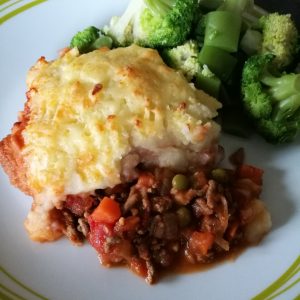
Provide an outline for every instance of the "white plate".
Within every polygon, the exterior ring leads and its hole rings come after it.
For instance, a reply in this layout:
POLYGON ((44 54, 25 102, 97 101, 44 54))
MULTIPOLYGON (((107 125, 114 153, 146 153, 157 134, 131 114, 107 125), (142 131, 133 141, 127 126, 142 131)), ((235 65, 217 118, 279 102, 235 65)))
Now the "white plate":
MULTIPOLYGON (((266 143, 257 137, 249 141, 225 136, 222 141, 228 151, 241 146, 246 148, 248 162, 264 168, 265 176, 263 197, 272 215, 274 225, 271 232, 259 246, 250 248, 235 260, 226 262, 204 272, 182 275, 169 276, 156 285, 149 286, 125 269, 106 269, 99 266, 96 253, 90 246, 74 247, 65 239, 51 244, 38 244, 29 240, 23 226, 23 222, 32 201, 10 185, 6 176, 1 169, 0 174, 1 210, 0 225, 1 242, 0 247, 0 299, 49 299, 53 300, 134 299, 229 299, 238 300, 249 299, 260 293, 280 277, 292 266, 285 277, 272 288, 273 295, 294 284, 277 299, 293 299, 300 295, 300 233, 300 139, 291 145, 275 147, 266 143), (281 289, 275 290, 282 285, 281 289)), ((0 137, 3 138, 9 131, 25 101, 25 78, 27 70, 42 54, 48 59, 54 59, 61 48, 67 46, 73 34, 89 25, 102 26, 109 21, 110 16, 121 13, 129 1, 121 0, 106 1, 102 0, 76 1, 68 0, 34 1, 35 6, 26 5, 32 1, 12 1, 0 0, 0 68, 0 137), (15 10, 25 5, 26 10, 21 13, 21 9, 15 10)), ((262 293, 259 299, 268 299, 262 293)))

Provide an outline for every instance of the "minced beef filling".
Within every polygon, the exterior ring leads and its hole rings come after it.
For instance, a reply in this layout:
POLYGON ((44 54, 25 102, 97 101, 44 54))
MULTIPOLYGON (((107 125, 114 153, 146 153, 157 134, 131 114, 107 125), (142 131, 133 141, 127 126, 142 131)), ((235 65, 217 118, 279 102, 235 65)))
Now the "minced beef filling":
POLYGON ((148 283, 152 283, 158 279, 160 270, 170 267, 176 263, 176 259, 183 256, 188 263, 204 263, 212 261, 216 256, 229 251, 232 246, 243 242, 243 228, 251 221, 251 201, 259 197, 261 190, 261 170, 243 163, 242 151, 238 150, 230 159, 235 166, 231 169, 216 168, 208 170, 199 169, 193 172, 179 175, 168 169, 156 168, 146 170, 140 167, 138 179, 132 182, 101 190, 96 190, 93 196, 68 195, 63 212, 65 223, 65 233, 72 242, 79 243, 87 239, 98 252, 101 263, 106 266, 110 266, 118 264, 126 264, 136 273, 145 278, 148 283), (107 201, 105 208, 98 209, 103 201, 107 201), (115 219, 108 214, 120 212, 115 219), (101 214, 99 220, 99 210, 101 214))

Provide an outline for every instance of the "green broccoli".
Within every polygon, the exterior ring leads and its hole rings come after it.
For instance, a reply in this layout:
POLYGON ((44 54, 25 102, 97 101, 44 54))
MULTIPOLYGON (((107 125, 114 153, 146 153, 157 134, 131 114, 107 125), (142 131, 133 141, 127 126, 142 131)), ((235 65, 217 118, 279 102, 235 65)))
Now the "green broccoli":
POLYGON ((246 32, 243 37, 240 44, 241 49, 248 55, 272 53, 276 56, 273 62, 274 66, 278 69, 283 69, 292 63, 299 49, 299 44, 298 40, 299 36, 296 26, 289 14, 284 14, 273 13, 262 16, 258 21, 258 25, 253 28, 250 27, 246 32))
POLYGON ((182 45, 169 49, 164 49, 161 54, 165 62, 171 67, 177 70, 180 70, 187 79, 189 82, 194 78, 196 74, 200 72, 201 68, 200 63, 199 65, 198 58, 199 48, 196 41, 192 40, 189 40, 182 45))
POLYGON ((268 141, 274 143, 280 143, 292 141, 300 128, 300 74, 275 74, 273 61, 277 57, 272 54, 263 54, 250 57, 245 63, 242 74, 242 91, 243 101, 245 109, 256 125, 259 133, 268 141))
POLYGON ((198 7, 198 0, 131 0, 128 7, 121 17, 113 17, 108 26, 104 27, 104 32, 113 38, 114 42, 117 46, 126 46, 135 43, 142 46, 156 48, 177 46, 183 44, 186 40, 191 30, 192 24, 194 19, 194 15, 198 7))
POLYGON ((262 53, 271 53, 276 56, 273 62, 276 65, 281 69, 291 64, 298 50, 298 32, 294 22, 293 21, 290 14, 285 14, 271 13, 261 18, 260 21, 262 28, 263 39, 262 44, 262 53))
MULTIPOLYGON (((275 122, 272 120, 267 120, 263 119, 258 122, 257 127, 258 132, 269 142, 275 144, 280 144, 292 142, 297 134, 298 131, 300 127, 300 125, 299 121, 294 120, 288 121, 284 123, 279 122, 275 122)), ((299 119, 300 117, 300 112, 298 115, 299 119)))
POLYGON ((169 49, 164 49, 161 54, 165 62, 171 67, 182 72, 182 74, 186 77, 188 81, 195 81, 196 87, 203 90, 209 94, 216 97, 218 95, 221 83, 220 79, 214 74, 210 71, 207 65, 201 65, 198 58, 199 52, 199 48, 195 40, 189 40, 182 45, 169 49))
POLYGON ((70 45, 72 48, 77 47, 80 53, 86 53, 92 51, 101 47, 106 47, 111 48, 112 44, 112 40, 111 38, 104 35, 100 32, 100 30, 93 26, 91 26, 78 33, 72 38, 70 45))

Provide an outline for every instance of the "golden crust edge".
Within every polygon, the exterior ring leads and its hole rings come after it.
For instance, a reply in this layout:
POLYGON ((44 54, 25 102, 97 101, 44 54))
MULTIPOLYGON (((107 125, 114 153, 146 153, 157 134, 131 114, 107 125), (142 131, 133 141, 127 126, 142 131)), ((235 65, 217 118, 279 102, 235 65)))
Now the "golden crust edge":
POLYGON ((11 184, 27 195, 32 196, 33 200, 32 206, 24 223, 25 228, 31 240, 39 242, 50 242, 59 239, 63 234, 63 226, 60 224, 58 215, 54 214, 55 208, 43 212, 42 203, 35 198, 34 193, 27 183, 26 166, 22 154, 23 140, 22 135, 22 131, 25 126, 25 122, 16 122, 13 127, 10 134, 8 135, 0 141, 0 164, 7 175, 11 184))

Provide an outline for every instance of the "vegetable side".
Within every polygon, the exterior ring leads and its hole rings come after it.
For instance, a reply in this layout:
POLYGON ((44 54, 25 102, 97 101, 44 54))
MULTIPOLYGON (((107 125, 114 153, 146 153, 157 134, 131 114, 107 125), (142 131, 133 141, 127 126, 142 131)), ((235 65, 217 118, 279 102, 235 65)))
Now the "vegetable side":
POLYGON ((296 137, 300 127, 300 114, 299 33, 290 14, 268 13, 250 0, 135 0, 131 0, 127 8, 121 16, 113 16, 108 24, 102 28, 89 27, 78 33, 72 39, 70 47, 77 47, 82 54, 103 47, 113 48, 127 46, 133 43, 158 50, 166 64, 182 73, 189 82, 193 82, 196 87, 217 98, 223 105, 219 118, 224 131, 233 134, 248 138, 254 130, 273 144, 292 142, 296 137))

